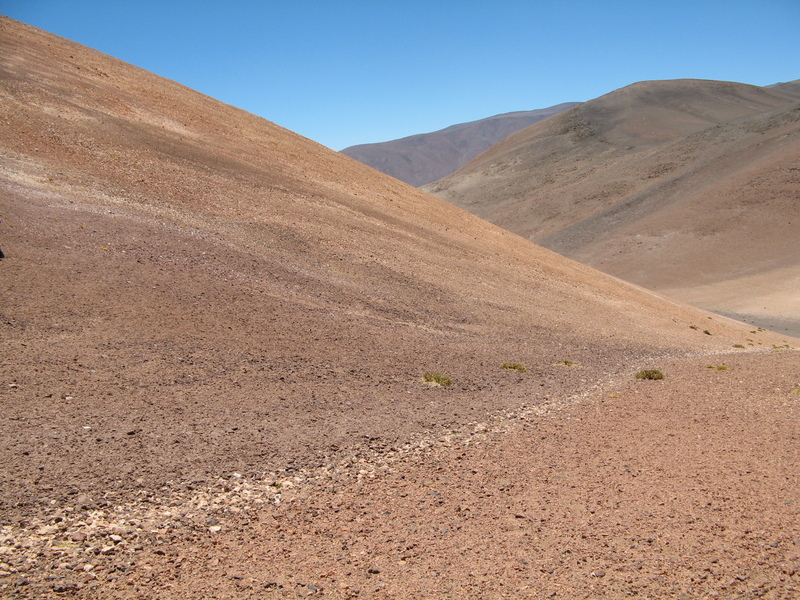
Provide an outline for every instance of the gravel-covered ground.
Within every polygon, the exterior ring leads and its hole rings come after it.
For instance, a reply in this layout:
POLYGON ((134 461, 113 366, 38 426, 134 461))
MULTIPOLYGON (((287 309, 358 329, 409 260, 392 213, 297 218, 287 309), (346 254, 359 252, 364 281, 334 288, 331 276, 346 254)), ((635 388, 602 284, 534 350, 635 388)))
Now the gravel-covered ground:
POLYGON ((366 597, 371 598, 675 598, 796 598, 800 592, 800 445, 800 360, 795 352, 662 360, 663 381, 616 377, 591 392, 498 414, 485 421, 417 437, 396 447, 356 446, 318 468, 283 469, 257 478, 229 472, 213 481, 175 481, 158 489, 142 488, 114 494, 75 494, 62 500, 43 498, 36 511, 4 522, 0 536, 3 576, 0 582, 5 597, 176 598, 366 597))

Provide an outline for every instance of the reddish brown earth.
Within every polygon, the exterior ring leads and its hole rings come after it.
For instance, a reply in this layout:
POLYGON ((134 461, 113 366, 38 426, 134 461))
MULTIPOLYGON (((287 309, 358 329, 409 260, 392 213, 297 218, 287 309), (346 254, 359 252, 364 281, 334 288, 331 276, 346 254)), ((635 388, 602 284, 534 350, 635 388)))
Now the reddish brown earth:
POLYGON ((799 340, 759 330, 658 296, 579 265, 261 119, 59 38, 3 18, 0 22, 0 248, 0 322, 3 352, 0 370, 0 595, 10 598, 193 598, 336 597, 447 598, 554 597, 795 597, 800 583, 797 468, 799 340), (451 387, 428 387, 421 375, 437 369, 454 377, 451 387), (644 367, 664 370, 664 381, 633 380, 644 367), (499 368, 506 360, 525 364, 527 374, 499 368))

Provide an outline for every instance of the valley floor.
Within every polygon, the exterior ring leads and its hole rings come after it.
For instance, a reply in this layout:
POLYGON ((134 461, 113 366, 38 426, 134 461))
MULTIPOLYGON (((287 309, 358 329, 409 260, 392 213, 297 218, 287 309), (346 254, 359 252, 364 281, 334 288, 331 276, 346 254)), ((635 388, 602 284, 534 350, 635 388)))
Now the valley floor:
POLYGON ((391 448, 361 448, 322 469, 287 471, 257 480, 234 474, 215 483, 134 490, 105 504, 77 496, 41 506, 37 514, 17 518, 0 528, 0 595, 9 598, 75 597, 80 598, 598 598, 798 598, 800 589, 800 353, 776 350, 768 353, 705 356, 664 360, 657 366, 667 375, 663 381, 635 380, 627 374, 568 400, 533 405, 489 420, 391 448))

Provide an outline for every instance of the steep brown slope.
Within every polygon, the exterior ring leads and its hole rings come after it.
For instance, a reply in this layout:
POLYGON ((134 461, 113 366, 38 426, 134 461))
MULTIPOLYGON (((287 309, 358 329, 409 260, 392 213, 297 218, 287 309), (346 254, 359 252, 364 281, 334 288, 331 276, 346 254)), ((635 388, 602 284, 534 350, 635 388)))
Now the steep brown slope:
POLYGON ((452 176, 427 188, 434 193, 554 250, 625 279, 713 310, 735 313, 759 323, 800 332, 794 282, 800 271, 800 249, 795 225, 800 221, 800 204, 796 200, 800 131, 796 98, 780 92, 741 84, 701 81, 672 81, 639 83, 617 91, 513 135, 452 176))
MULTIPOLYGON (((16 462, 5 462, 5 477, 45 483, 52 471, 36 472, 38 461, 73 461, 77 488, 108 476, 106 465, 132 449, 166 444, 155 423, 176 423, 166 474, 144 453, 122 471, 158 477, 204 475, 211 455, 227 468, 254 471, 277 467, 287 460, 313 461, 359 437, 392 440, 433 424, 462 423, 485 411, 517 403, 535 390, 500 394, 484 407, 486 391, 504 387, 497 365, 507 359, 543 366, 570 355, 570 360, 602 363, 640 354, 722 348, 745 339, 733 322, 709 323, 713 338, 688 328, 707 316, 639 290, 563 258, 270 123, 85 48, 6 20, 2 21, 3 178, 3 328, 12 359, 4 364, 5 379, 14 383, 20 420, 35 406, 42 415, 69 416, 75 426, 60 430, 53 452, 38 444, 16 462), (426 370, 444 369, 460 383, 433 407, 417 398, 427 390, 417 380, 426 370), (241 430, 242 411, 258 424, 241 430)), ((3 436, 7 448, 20 447, 23 430, 3 436)))
POLYGON ((382 172, 415 186, 420 186, 440 179, 452 173, 478 155, 511 134, 548 117, 573 107, 579 103, 570 102, 543 109, 502 114, 472 122, 457 124, 435 132, 420 134, 386 142, 360 145, 345 148, 341 152, 382 172))

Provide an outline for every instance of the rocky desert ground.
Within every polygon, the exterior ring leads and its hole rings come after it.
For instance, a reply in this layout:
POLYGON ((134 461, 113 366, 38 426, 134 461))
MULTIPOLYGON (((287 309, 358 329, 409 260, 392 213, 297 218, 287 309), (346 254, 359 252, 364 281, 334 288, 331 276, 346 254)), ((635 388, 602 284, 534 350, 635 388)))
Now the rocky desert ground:
POLYGON ((800 340, 703 311, 583 266, 261 119, 84 47, 5 18, 0 20, 0 300, 3 353, 0 371, 0 595, 9 598, 707 598, 797 598, 800 594, 799 456, 800 340), (423 381, 426 372, 444 372, 454 384, 440 387, 423 381), (635 378, 644 369, 662 371, 662 381, 635 378))

